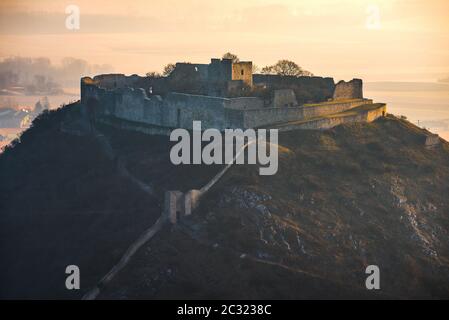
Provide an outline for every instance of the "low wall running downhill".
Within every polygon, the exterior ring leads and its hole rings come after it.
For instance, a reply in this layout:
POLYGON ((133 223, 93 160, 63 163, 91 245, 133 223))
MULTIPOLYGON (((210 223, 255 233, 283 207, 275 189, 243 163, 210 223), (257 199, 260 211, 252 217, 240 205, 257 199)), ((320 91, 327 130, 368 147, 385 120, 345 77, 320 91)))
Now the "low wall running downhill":
POLYGON ((181 217, 191 215, 195 209, 199 206, 200 199, 213 187, 230 168, 236 161, 236 160, 247 147, 252 144, 258 141, 251 141, 242 146, 240 150, 239 149, 231 161, 227 163, 225 167, 212 178, 208 183, 198 190, 194 189, 188 191, 185 194, 179 191, 166 191, 164 197, 164 214, 172 224, 176 224, 181 217))

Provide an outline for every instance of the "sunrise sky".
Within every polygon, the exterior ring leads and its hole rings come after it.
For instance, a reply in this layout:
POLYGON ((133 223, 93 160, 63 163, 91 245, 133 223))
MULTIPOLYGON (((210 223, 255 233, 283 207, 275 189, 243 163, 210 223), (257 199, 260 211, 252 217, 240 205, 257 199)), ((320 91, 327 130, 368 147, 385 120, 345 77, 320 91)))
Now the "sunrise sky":
POLYGON ((238 54, 242 60, 251 60, 260 67, 271 64, 282 58, 290 59, 317 75, 332 76, 337 80, 360 77, 367 81, 389 80, 404 81, 435 81, 449 76, 449 1, 445 0, 274 0, 166 0, 162 1, 144 0, 76 0, 71 1, 53 0, 1 0, 0 5, 0 58, 12 56, 37 57, 47 57, 57 64, 64 56, 84 59, 93 64, 111 64, 117 72, 129 74, 134 73, 142 74, 152 70, 161 70, 162 66, 170 62, 183 61, 207 63, 211 57, 220 57, 226 50, 238 54), (78 5, 80 13, 80 30, 68 30, 65 25, 66 16, 65 10, 68 5, 78 5))

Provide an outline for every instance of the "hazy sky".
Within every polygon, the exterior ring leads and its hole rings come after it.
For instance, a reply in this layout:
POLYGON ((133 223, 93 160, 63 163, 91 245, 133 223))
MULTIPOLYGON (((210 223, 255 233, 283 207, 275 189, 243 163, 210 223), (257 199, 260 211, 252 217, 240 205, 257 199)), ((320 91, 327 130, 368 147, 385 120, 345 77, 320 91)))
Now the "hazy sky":
POLYGON ((291 59, 317 75, 332 76, 337 80, 359 77, 369 81, 378 80, 429 81, 449 76, 449 0, 225 0, 159 0, 72 0, 0 0, 0 58, 11 56, 48 57, 55 63, 64 57, 82 58, 92 64, 112 64, 116 72, 143 74, 148 71, 159 70, 168 62, 185 61, 207 63, 211 57, 218 57, 228 50, 238 54, 242 60, 251 60, 260 67, 273 63, 282 58, 291 59), (66 28, 66 9, 67 5, 77 5, 80 10, 80 30, 70 30, 66 28))

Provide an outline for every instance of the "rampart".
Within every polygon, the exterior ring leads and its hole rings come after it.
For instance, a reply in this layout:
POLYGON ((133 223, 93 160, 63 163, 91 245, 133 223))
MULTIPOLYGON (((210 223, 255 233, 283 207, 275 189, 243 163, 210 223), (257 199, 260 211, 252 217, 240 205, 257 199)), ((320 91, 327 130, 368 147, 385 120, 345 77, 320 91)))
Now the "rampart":
POLYGON ((361 79, 352 79, 350 82, 340 81, 336 84, 333 96, 334 101, 335 100, 346 99, 362 99, 363 97, 363 84, 361 79))
POLYGON ((301 77, 289 76, 255 74, 253 76, 253 83, 258 86, 270 88, 273 90, 282 89, 292 89, 295 94, 297 102, 301 105, 305 103, 326 101, 332 97, 335 89, 334 79, 329 77, 309 77, 303 76, 301 77))
POLYGON ((266 126, 270 124, 275 124, 284 122, 288 122, 332 114, 344 111, 364 104, 368 104, 372 103, 372 100, 366 99, 352 99, 354 100, 336 101, 332 101, 315 104, 308 104, 296 107, 274 108, 268 108, 253 110, 246 110, 244 113, 244 128, 252 128, 266 126))
POLYGON ((140 80, 133 76, 129 77, 115 76, 108 79, 98 77, 93 79, 85 78, 81 79, 81 100, 86 109, 95 108, 95 117, 111 117, 144 124, 168 128, 182 128, 191 129, 193 120, 201 120, 204 128, 216 128, 222 130, 226 128, 254 128, 276 123, 287 122, 331 114, 344 111, 373 101, 365 99, 349 99, 290 107, 265 107, 262 99, 255 97, 226 98, 178 93, 169 93, 163 98, 158 95, 148 96, 147 92, 141 88, 136 89, 128 87, 113 89, 117 82, 122 83, 134 83, 140 80), (98 83, 105 84, 106 88, 100 87, 98 83))
POLYGON ((341 124, 359 122, 371 122, 386 114, 386 104, 382 103, 370 104, 362 105, 353 109, 351 109, 345 112, 309 119, 306 121, 299 121, 282 124, 275 127, 280 131, 287 131, 300 129, 319 130, 329 129, 341 124))
POLYGON ((227 128, 254 128, 276 123, 287 122, 339 112, 364 104, 371 103, 371 100, 361 99, 323 102, 318 104, 307 104, 302 106, 269 108, 263 107, 263 101, 255 97, 225 98, 178 93, 169 93, 163 98, 158 95, 148 96, 144 89, 123 88, 115 89, 109 89, 98 87, 92 79, 83 77, 81 87, 81 101, 86 109, 95 108, 95 117, 111 117, 159 127, 192 129, 192 121, 201 119, 203 128, 216 128, 220 130, 227 128))
POLYGON ((271 101, 261 97, 237 97, 233 98, 168 91, 165 87, 166 83, 185 74, 194 73, 205 82, 213 75, 218 83, 222 73, 234 72, 233 81, 243 81, 252 64, 248 63, 233 64, 230 60, 213 59, 210 65, 188 64, 178 64, 172 77, 141 77, 137 75, 128 76, 121 74, 98 75, 93 78, 86 77, 81 79, 81 92, 82 112, 93 121, 98 121, 151 134, 168 134, 172 128, 192 129, 192 121, 201 120, 203 129, 214 128, 221 130, 228 128, 255 128, 336 114, 363 105, 372 104, 372 100, 354 97, 361 97, 362 81, 357 79, 347 82, 341 81, 334 87, 333 78, 307 77, 286 77, 267 75, 254 75, 254 83, 271 87, 271 101), (314 96, 313 101, 327 98, 324 102, 302 104, 298 102, 305 99, 304 92, 314 96), (328 98, 335 87, 335 91, 333 100, 328 98), (229 70, 228 65, 234 68, 229 70))

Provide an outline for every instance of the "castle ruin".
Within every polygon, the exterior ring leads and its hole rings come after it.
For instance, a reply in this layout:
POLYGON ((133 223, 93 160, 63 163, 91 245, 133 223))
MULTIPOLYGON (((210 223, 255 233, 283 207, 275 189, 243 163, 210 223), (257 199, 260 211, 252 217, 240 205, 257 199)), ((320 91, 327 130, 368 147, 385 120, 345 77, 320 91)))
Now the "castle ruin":
POLYGON ((281 130, 306 129, 326 129, 345 122, 364 121, 372 121, 385 114, 386 106, 363 97, 362 80, 354 79, 348 82, 341 81, 336 84, 332 78, 252 74, 252 62, 234 62, 229 59, 212 59, 209 64, 178 63, 168 77, 144 77, 136 75, 110 74, 81 78, 81 100, 83 113, 93 121, 97 121, 127 129, 135 130, 150 134, 169 134, 173 128, 192 129, 192 121, 202 121, 202 129, 213 128, 221 130, 228 128, 270 128, 275 127, 281 130))

